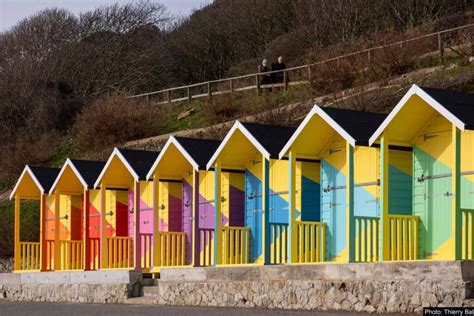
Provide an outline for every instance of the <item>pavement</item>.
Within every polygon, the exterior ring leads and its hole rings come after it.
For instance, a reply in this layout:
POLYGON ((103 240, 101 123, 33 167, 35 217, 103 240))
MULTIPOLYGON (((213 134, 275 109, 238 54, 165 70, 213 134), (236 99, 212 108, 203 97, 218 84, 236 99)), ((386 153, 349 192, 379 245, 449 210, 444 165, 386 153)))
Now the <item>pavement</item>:
POLYGON ((131 305, 109 304, 83 304, 61 303, 27 302, 0 302, 0 315, 19 315, 32 316, 30 315, 67 316, 85 315, 89 316, 98 315, 109 315, 113 316, 130 315, 171 315, 175 316, 186 315, 200 316, 229 315, 266 315, 270 316, 283 315, 319 315, 323 316, 346 315, 361 315, 360 313, 330 312, 287 311, 279 310, 247 309, 249 308, 215 308, 193 307, 155 306, 131 305))

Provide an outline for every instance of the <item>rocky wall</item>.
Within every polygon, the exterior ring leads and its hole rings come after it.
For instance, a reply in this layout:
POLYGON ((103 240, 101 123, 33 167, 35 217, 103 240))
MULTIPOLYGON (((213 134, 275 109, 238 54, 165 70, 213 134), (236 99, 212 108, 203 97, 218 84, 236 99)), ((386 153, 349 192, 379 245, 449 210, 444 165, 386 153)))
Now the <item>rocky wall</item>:
POLYGON ((423 307, 471 306, 471 282, 474 267, 471 263, 451 262, 406 262, 404 263, 381 263, 299 266, 224 268, 205 268, 193 272, 162 269, 162 280, 159 284, 158 304, 175 305, 275 308, 281 309, 353 311, 402 313, 409 312, 421 312, 423 307))

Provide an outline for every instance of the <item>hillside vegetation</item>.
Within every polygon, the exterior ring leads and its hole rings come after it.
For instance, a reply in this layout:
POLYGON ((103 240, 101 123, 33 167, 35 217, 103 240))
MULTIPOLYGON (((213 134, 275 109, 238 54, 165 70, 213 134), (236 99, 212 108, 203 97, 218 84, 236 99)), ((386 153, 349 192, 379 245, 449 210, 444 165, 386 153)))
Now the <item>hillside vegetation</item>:
MULTIPOLYGON (((254 93, 226 95, 171 105, 156 106, 125 99, 127 95, 229 76, 256 72, 256 65, 265 57, 272 61, 282 54, 288 66, 295 66, 472 22, 473 3, 468 0, 405 0, 389 1, 367 0, 217 0, 186 17, 175 18, 158 2, 144 1, 123 5, 105 6, 78 16, 60 8, 48 9, 22 21, 8 31, 0 34, 0 192, 11 188, 25 164, 61 166, 67 156, 106 159, 111 147, 129 141, 181 130, 209 126, 260 113, 258 121, 296 125, 315 98, 325 104, 375 111, 388 111, 408 83, 414 81, 464 91, 473 91, 474 71, 470 58, 473 54, 472 31, 467 33, 464 46, 455 48, 456 52, 440 60, 437 56, 420 56, 422 41, 396 49, 386 49, 370 60, 351 60, 318 68, 309 85, 293 87, 289 90, 258 95, 254 93), (365 93, 364 88, 375 82, 381 86, 394 85, 382 93, 365 93), (361 86, 354 98, 340 100, 340 91, 361 86), (433 73, 411 77, 414 71, 435 67, 442 69, 433 73), (193 107, 194 114, 183 120, 177 120, 178 113, 193 107), (295 103, 301 105, 298 111, 284 105, 295 103), (283 107, 283 111, 268 111, 283 107)), ((12 256, 13 220, 12 203, 0 203, 0 230, 6 238, 0 239, 0 257, 12 256)), ((39 221, 36 202, 29 202, 24 205, 21 219, 22 239, 34 241, 38 238, 39 221)), ((226 130, 210 127, 206 132, 206 137, 221 137, 226 130)), ((146 148, 157 149, 158 144, 152 144, 146 148)))
POLYGON ((157 2, 144 1, 123 5, 105 6, 78 16, 60 8, 48 9, 22 21, 0 36, 0 190, 10 188, 26 163, 40 165, 61 165, 66 156, 104 158, 104 150, 119 143, 181 129, 220 122, 244 114, 251 114, 285 102, 304 99, 353 86, 362 81, 379 80, 415 69, 420 65, 409 54, 386 55, 363 80, 351 64, 342 64, 337 68, 324 69, 309 88, 255 98, 218 99, 198 104, 200 114, 182 122, 176 120, 176 110, 165 107, 146 106, 124 102, 124 95, 255 71, 258 61, 264 57, 273 60, 279 55, 284 55, 288 65, 296 65, 391 41, 467 23, 471 17, 465 13, 473 8, 472 2, 467 0, 406 0, 388 1, 366 0, 216 0, 211 4, 196 11, 188 17, 180 18, 172 17, 163 5, 157 2))

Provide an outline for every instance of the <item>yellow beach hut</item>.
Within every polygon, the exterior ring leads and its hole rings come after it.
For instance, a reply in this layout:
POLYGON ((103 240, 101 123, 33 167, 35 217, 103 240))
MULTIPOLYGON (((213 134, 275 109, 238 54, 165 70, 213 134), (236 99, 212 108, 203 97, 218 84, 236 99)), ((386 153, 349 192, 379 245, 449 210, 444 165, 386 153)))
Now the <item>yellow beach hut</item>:
POLYGON ((163 148, 147 175, 147 179, 154 181, 154 194, 155 198, 154 211, 158 225, 155 226, 155 239, 152 272, 159 272, 160 267, 169 266, 180 266, 185 265, 204 266, 212 264, 211 245, 214 222, 213 196, 214 192, 213 183, 214 179, 213 172, 205 170, 206 164, 219 145, 221 141, 213 140, 171 136, 163 148))
POLYGON ((56 221, 58 222, 59 232, 56 236, 56 262, 58 263, 57 270, 95 270, 99 268, 100 246, 100 191, 93 189, 94 184, 103 168, 106 162, 72 159, 68 158, 62 168, 51 188, 49 194, 55 197, 56 204, 54 208, 59 210, 56 215, 56 221))
POLYGON ((381 225, 382 260, 412 260, 416 259, 435 260, 474 259, 473 229, 474 225, 474 201, 473 197, 474 179, 474 95, 413 85, 399 102, 383 123, 370 138, 370 145, 379 145, 381 149, 380 164, 382 172, 381 184, 382 190, 380 219, 381 225), (393 158, 390 146, 401 146, 411 149, 407 162, 399 168, 411 176, 411 181, 405 185, 413 188, 411 207, 405 209, 406 216, 402 218, 393 217, 392 201, 397 194, 390 180, 393 176, 390 164, 393 158))
MULTIPOLYGON (((319 261, 310 253, 309 257, 315 258, 309 262, 327 261, 340 262, 365 261, 376 261, 378 256, 377 233, 378 229, 379 195, 378 149, 368 147, 369 138, 385 118, 384 114, 366 112, 336 108, 322 107, 315 105, 283 148, 279 154, 280 158, 288 157, 289 162, 290 204, 290 212, 289 256, 292 263, 308 262, 301 251, 314 244, 321 246, 313 250, 324 259, 319 261), (307 223, 299 221, 296 212, 297 204, 295 199, 297 190, 294 185, 298 166, 298 159, 309 159, 315 162, 313 169, 319 169, 320 177, 320 205, 318 223, 307 223), (321 229, 310 229, 310 224, 321 229), (304 227, 305 233, 301 234, 301 227, 304 227)), ((303 190, 301 194, 304 198, 308 193, 303 190)))
POLYGON ((154 228, 153 215, 153 183, 146 180, 146 175, 160 152, 115 148, 101 172, 93 187, 100 189, 101 239, 101 257, 100 264, 102 269, 141 269, 148 272, 152 265, 152 240, 154 228))
POLYGON ((286 252, 286 238, 288 223, 288 192, 287 161, 278 160, 278 153, 291 136, 295 129, 291 127, 239 122, 237 120, 207 164, 207 170, 214 170, 215 206, 215 250, 216 264, 283 264, 287 262, 286 252), (226 189, 233 194, 228 199, 226 189), (229 219, 225 225, 223 220, 229 219))
POLYGON ((55 250, 54 246, 56 238, 55 236, 59 229, 55 223, 56 210, 55 205, 55 197, 47 195, 60 170, 55 168, 27 166, 24 169, 15 186, 9 198, 14 200, 14 272, 29 271, 51 271, 55 269, 55 263, 54 258, 55 250), (21 206, 23 201, 39 201, 40 225, 40 235, 37 240, 22 241, 20 238, 21 234, 21 206))

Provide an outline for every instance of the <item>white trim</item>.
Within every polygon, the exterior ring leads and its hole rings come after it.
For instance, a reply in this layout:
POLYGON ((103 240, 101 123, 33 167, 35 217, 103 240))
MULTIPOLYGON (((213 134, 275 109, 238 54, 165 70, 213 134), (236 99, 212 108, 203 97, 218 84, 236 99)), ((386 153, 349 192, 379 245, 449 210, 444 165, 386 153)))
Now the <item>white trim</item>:
POLYGON ((236 121, 219 146, 207 164, 205 169, 209 170, 212 166, 212 165, 217 159, 222 150, 226 147, 225 146, 235 132, 237 130, 241 131, 248 140, 256 147, 258 151, 264 155, 266 159, 270 160, 270 154, 255 138, 245 127, 240 121, 236 121))
POLYGON ((282 149, 279 154, 279 159, 282 159, 290 149, 290 148, 304 129, 309 122, 313 116, 315 111, 315 106, 313 106, 313 107, 309 113, 305 116, 304 120, 300 123, 298 127, 282 149))
POLYGON ((412 86, 398 103, 379 127, 369 139, 369 146, 373 145, 381 135, 391 122, 404 106, 413 95, 417 95, 442 115, 448 120, 455 125, 463 132, 465 128, 465 123, 446 109, 445 107, 432 97, 420 87, 414 84, 412 86))
POLYGON ((87 182, 85 181, 80 173, 74 165, 70 158, 67 158, 66 162, 64 164, 50 189, 49 194, 51 195, 58 183, 62 175, 65 171, 68 165, 69 166, 70 166, 74 173, 79 179, 79 180, 85 189, 89 188, 88 187, 87 182))
POLYGON ((349 143, 350 143, 354 148, 356 144, 356 140, 343 128, 331 117, 325 112, 323 108, 317 105, 315 105, 316 109, 316 113, 320 115, 320 117, 324 120, 333 128, 338 132, 341 137, 342 137, 349 143))
POLYGON ((25 167, 16 184, 10 195, 10 200, 13 198, 18 188, 18 187, 26 173, 29 173, 32 178, 34 182, 37 186, 43 195, 45 192, 45 190, 36 177, 31 169, 28 165, 25 165, 25 167))
POLYGON ((135 180, 135 181, 139 181, 139 177, 138 175, 125 158, 120 151, 119 148, 115 147, 106 164, 102 170, 94 185, 94 189, 98 187, 105 173, 113 160, 114 157, 116 156, 120 159, 127 169, 131 174, 135 180))
POLYGON ((198 164, 185 149, 173 135, 171 135, 168 139, 165 145, 160 152, 157 158, 150 169, 146 177, 147 181, 148 180, 152 177, 155 170, 160 162, 164 156, 167 150, 171 145, 171 144, 175 145, 178 150, 193 167, 196 171, 200 168, 198 164))
POLYGON ((353 146, 355 146, 356 140, 346 131, 333 119, 325 112, 323 108, 315 104, 311 110, 306 116, 305 118, 300 124, 297 129, 289 140, 282 149, 279 154, 279 158, 282 159, 287 153, 290 149, 293 144, 304 129, 309 123, 309 122, 314 115, 318 115, 335 130, 342 137, 353 146))

